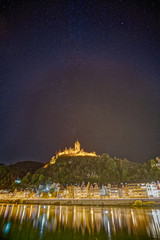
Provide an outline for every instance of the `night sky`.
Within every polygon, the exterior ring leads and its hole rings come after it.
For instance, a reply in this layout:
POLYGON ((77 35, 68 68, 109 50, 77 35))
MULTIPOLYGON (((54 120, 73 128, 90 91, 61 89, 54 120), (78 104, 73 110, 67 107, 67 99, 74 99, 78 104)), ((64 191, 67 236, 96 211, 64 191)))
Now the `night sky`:
POLYGON ((85 151, 95 151, 99 154, 107 153, 111 156, 125 157, 132 161, 143 162, 160 155, 160 1, 142 1, 108 0, 104 1, 98 0, 79 0, 69 1, 53 0, 25 1, 5 0, 0 2, 0 162, 7 164, 15 162, 28 160, 48 162, 57 150, 72 146, 77 138, 80 142, 85 151))

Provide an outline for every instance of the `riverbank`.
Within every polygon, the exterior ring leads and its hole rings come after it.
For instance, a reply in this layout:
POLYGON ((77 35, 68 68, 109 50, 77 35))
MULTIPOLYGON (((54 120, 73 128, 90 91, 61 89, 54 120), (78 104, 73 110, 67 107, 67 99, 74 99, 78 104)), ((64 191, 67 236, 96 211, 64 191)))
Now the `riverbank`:
POLYGON ((89 206, 134 206, 132 205, 139 206, 160 206, 160 198, 158 199, 0 199, 0 203, 12 204, 14 203, 21 204, 25 204, 44 205, 66 205, 70 206, 74 205, 89 206))

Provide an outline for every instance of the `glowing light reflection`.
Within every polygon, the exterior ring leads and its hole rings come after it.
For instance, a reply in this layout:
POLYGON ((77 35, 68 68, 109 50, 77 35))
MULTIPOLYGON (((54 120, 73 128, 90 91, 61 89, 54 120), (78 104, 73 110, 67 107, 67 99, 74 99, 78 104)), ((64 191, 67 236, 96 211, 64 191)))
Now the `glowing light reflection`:
POLYGON ((3 231, 6 235, 10 230, 12 220, 20 220, 20 224, 27 221, 31 224, 33 228, 39 229, 41 237, 45 231, 55 231, 59 230, 62 226, 66 228, 73 229, 79 231, 84 235, 87 230, 89 235, 93 235, 95 231, 99 233, 102 229, 107 233, 108 239, 112 239, 112 235, 116 234, 120 230, 127 229, 129 235, 132 234, 136 235, 140 231, 144 232, 148 236, 160 238, 160 209, 140 209, 130 208, 126 209, 122 208, 100 208, 96 207, 68 206, 48 206, 16 205, 0 205, 0 216, 5 219, 5 223, 3 227, 3 231))

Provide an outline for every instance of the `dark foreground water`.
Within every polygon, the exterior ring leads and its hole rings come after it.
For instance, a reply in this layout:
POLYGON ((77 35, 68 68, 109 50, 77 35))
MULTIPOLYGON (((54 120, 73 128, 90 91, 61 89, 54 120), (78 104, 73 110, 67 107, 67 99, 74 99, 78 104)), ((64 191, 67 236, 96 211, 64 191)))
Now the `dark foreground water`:
POLYGON ((44 240, 53 240, 60 239, 69 240, 73 239, 77 240, 90 239, 98 240, 102 239, 109 240, 116 239, 121 240, 143 239, 141 240, 154 239, 160 239, 160 209, 127 208, 109 207, 99 207, 67 206, 47 206, 25 205, 8 205, 4 204, 0 206, 0 240, 6 239, 13 240, 35 240, 39 239, 44 240))

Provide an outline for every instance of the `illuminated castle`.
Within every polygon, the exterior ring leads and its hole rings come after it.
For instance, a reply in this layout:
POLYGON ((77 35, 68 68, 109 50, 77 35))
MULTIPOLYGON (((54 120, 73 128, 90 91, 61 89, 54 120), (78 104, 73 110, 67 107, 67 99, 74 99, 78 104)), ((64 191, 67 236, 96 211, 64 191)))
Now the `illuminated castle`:
POLYGON ((59 151, 56 155, 56 158, 58 158, 58 157, 63 155, 76 156, 95 156, 95 157, 97 156, 95 152, 91 152, 91 153, 86 152, 82 149, 80 149, 80 144, 78 140, 75 142, 75 147, 73 148, 70 147, 69 149, 65 148, 63 151, 59 151))
MULTIPOLYGON (((74 145, 74 148, 71 148, 71 146, 68 150, 66 147, 63 151, 59 151, 56 155, 57 156, 53 156, 50 162, 50 164, 54 164, 55 163, 57 158, 60 156, 66 155, 69 156, 86 156, 97 157, 96 153, 94 152, 89 152, 91 153, 86 152, 82 149, 80 148, 80 144, 78 140, 77 140, 74 145)), ((44 166, 45 167, 49 166, 48 165, 48 164, 44 166)))

